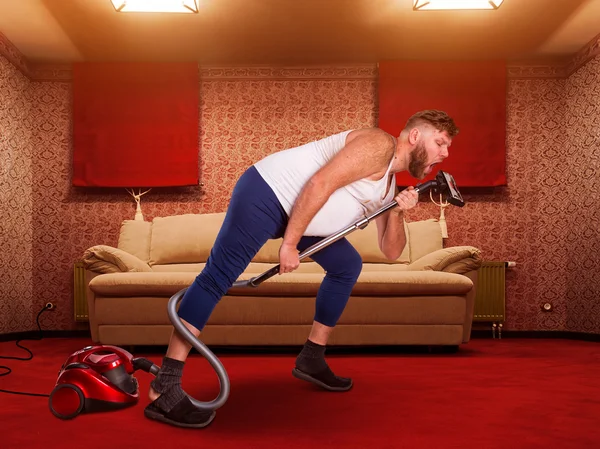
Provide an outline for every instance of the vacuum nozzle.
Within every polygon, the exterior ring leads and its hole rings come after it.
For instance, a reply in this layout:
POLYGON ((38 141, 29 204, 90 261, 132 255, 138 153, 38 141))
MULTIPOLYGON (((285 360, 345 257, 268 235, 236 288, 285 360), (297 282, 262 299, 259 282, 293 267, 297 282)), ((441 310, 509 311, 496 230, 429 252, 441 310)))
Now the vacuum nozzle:
POLYGON ((415 190, 419 193, 425 193, 432 189, 442 194, 449 203, 459 207, 463 207, 465 203, 452 176, 448 173, 443 171, 439 171, 434 180, 431 180, 419 185, 415 186, 415 190))
POLYGON ((436 180, 439 188, 442 194, 446 194, 446 199, 449 203, 459 207, 464 207, 465 203, 452 176, 448 173, 440 170, 436 176, 436 180))

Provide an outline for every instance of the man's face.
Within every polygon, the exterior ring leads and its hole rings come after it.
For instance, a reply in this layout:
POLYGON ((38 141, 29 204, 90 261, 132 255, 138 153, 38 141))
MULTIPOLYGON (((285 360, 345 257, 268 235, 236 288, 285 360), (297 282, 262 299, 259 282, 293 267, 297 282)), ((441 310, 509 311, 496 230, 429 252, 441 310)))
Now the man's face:
POLYGON ((450 147, 452 140, 448 135, 446 131, 441 132, 435 129, 427 129, 420 133, 414 148, 410 155, 409 166, 409 173, 414 177, 418 179, 423 179, 432 172, 434 166, 442 162, 448 155, 448 148, 450 147))

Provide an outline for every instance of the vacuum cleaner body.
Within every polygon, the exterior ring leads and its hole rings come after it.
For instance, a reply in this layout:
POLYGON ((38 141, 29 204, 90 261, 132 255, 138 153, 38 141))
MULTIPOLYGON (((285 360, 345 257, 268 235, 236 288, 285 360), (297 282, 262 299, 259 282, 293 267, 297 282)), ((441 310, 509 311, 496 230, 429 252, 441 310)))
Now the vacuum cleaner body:
POLYGON ((137 380, 132 373, 137 369, 134 365, 136 360, 130 353, 119 347, 108 345, 88 346, 70 355, 60 369, 57 381, 49 399, 50 410, 56 416, 62 419, 70 419, 83 412, 107 411, 121 409, 137 404, 139 397, 137 380))

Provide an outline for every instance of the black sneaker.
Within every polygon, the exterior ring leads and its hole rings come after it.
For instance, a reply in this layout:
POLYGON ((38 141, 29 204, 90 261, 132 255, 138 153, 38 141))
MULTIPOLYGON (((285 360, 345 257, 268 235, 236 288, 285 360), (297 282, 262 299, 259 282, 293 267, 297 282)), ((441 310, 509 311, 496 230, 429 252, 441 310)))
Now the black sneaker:
POLYGON ((209 425, 213 420, 217 411, 202 411, 195 407, 187 396, 173 407, 168 413, 159 408, 155 401, 151 402, 144 410, 144 414, 147 418, 179 427, 190 428, 203 428, 209 425))
POLYGON ((339 377, 334 374, 329 367, 318 373, 310 374, 301 370, 297 367, 292 370, 292 375, 296 378, 310 382, 323 388, 329 391, 343 392, 351 389, 353 385, 352 379, 339 377))

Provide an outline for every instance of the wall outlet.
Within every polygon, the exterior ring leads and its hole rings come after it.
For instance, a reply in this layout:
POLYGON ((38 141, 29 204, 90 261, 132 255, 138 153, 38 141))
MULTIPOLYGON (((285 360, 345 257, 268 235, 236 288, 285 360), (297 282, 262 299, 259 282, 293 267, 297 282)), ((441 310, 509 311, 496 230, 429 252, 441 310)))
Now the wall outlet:
POLYGON ((56 308, 56 306, 51 302, 47 302, 45 306, 46 309, 48 310, 52 310, 56 308))
POLYGON ((553 310, 553 306, 552 304, 547 302, 547 303, 542 304, 541 307, 542 311, 546 312, 550 312, 553 310))

